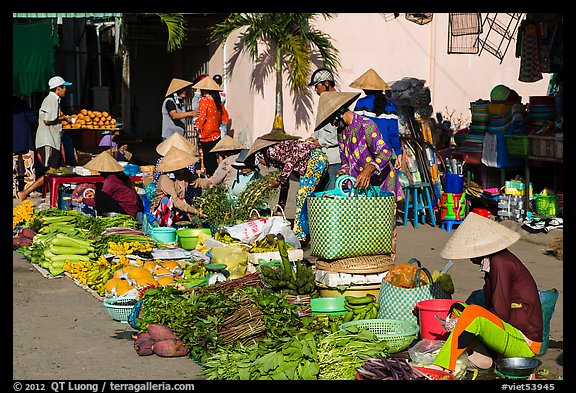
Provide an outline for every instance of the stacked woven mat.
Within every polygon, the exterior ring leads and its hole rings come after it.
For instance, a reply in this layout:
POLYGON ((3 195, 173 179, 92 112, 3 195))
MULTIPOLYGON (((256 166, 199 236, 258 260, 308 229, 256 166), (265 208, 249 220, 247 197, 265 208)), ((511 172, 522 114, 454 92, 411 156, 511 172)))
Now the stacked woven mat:
POLYGON ((356 295, 361 296, 367 293, 378 293, 381 282, 388 270, 394 266, 394 259, 393 255, 384 254, 380 255, 374 255, 351 257, 332 260, 317 259, 316 264, 316 285, 320 292, 321 296, 356 295))

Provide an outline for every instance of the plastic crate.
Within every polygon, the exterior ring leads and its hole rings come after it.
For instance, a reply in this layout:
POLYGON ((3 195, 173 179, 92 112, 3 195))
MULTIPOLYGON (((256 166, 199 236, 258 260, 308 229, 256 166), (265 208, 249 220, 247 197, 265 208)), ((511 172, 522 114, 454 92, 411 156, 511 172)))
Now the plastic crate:
POLYGON ((535 136, 531 135, 529 136, 531 148, 531 155, 537 157, 556 158, 556 138, 553 136, 535 136))
POLYGON ((534 194, 535 201, 537 214, 541 215, 552 216, 556 216, 559 211, 559 201, 558 196, 554 195, 545 195, 534 194))
POLYGON ((479 179, 478 183, 484 190, 494 188, 501 188, 503 184, 501 184, 501 169, 492 167, 480 166, 478 169, 479 175, 479 179))
POLYGON ((557 138, 556 137, 554 141, 555 145, 555 158, 559 159, 563 159, 563 139, 557 138))
POLYGON ((530 141, 527 135, 505 135, 508 154, 518 156, 528 156, 530 153, 530 141))

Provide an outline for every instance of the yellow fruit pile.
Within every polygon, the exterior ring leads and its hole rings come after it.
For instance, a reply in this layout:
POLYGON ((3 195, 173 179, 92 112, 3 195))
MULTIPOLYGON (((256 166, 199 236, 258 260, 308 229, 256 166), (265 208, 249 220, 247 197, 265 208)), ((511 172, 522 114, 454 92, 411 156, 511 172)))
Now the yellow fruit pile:
POLYGON ((132 254, 134 251, 147 252, 152 251, 153 248, 151 243, 131 242, 108 242, 108 252, 119 256, 132 254))
POLYGON ((71 117, 76 119, 76 122, 73 124, 66 121, 62 121, 63 128, 71 129, 104 129, 109 130, 118 129, 116 125, 117 120, 111 116, 108 112, 84 109, 81 109, 79 113, 71 115, 71 117))
POLYGON ((104 286, 109 279, 115 274, 115 272, 128 264, 129 260, 124 257, 121 257, 119 262, 113 263, 108 261, 104 256, 100 256, 96 261, 74 261, 66 261, 63 267, 64 271, 69 273, 72 277, 81 283, 98 292, 100 296, 104 296, 104 286))
POLYGON ((20 224, 24 224, 34 218, 36 214, 34 210, 34 205, 30 200, 25 200, 20 204, 13 208, 13 229, 20 224))

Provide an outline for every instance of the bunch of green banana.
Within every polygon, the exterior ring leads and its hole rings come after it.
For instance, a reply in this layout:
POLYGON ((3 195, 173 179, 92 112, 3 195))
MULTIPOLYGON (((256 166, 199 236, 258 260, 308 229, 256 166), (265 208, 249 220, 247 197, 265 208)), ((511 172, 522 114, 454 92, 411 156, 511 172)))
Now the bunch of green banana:
POLYGON ((282 268, 275 268, 268 265, 260 265, 260 271, 264 284, 276 292, 285 292, 289 294, 296 295, 315 294, 316 290, 315 278, 311 268, 306 265, 304 261, 295 261, 296 271, 288 271, 282 268))
POLYGON ((380 306, 373 294, 369 294, 364 296, 345 296, 345 301, 344 306, 348 313, 344 315, 343 321, 347 322, 355 320, 372 319, 376 318, 380 306))
POLYGON ((231 237, 228 232, 224 229, 220 229, 216 231, 214 235, 214 239, 220 242, 227 244, 237 243, 239 242, 238 240, 231 237))
POLYGON ((278 245, 275 234, 269 234, 262 239, 255 242, 252 248, 248 251, 251 253, 258 253, 271 252, 278 251, 278 245))

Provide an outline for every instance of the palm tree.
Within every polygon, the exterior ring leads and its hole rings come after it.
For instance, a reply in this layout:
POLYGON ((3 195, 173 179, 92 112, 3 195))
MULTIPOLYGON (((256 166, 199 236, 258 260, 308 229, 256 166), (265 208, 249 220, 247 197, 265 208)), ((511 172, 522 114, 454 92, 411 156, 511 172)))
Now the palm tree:
MULTIPOLYGON (((232 13, 221 23, 214 25, 211 29, 210 41, 214 43, 220 44, 226 40, 231 33, 240 28, 247 28, 240 36, 241 44, 241 50, 246 50, 254 62, 262 61, 259 51, 258 45, 263 42, 275 47, 274 60, 276 76, 276 91, 275 114, 272 132, 284 132, 282 83, 283 65, 287 66, 292 93, 301 93, 305 91, 311 70, 311 52, 316 51, 324 66, 333 71, 339 66, 338 51, 331 43, 331 37, 312 27, 311 22, 319 15, 312 13, 232 13)), ((332 18, 332 14, 321 14, 325 19, 332 18)))

